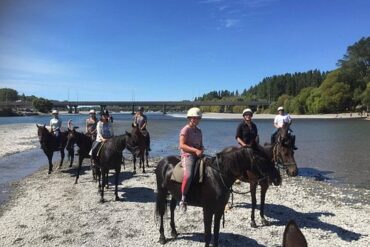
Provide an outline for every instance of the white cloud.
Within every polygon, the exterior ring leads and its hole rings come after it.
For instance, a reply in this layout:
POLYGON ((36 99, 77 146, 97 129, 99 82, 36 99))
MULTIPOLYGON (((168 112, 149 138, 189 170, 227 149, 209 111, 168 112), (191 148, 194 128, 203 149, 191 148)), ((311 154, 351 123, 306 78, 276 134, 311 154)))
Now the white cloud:
POLYGON ((236 26, 240 21, 236 19, 228 19, 224 20, 224 25, 226 28, 230 28, 236 26))
POLYGON ((198 3, 206 4, 219 3, 223 1, 221 0, 202 0, 198 3))

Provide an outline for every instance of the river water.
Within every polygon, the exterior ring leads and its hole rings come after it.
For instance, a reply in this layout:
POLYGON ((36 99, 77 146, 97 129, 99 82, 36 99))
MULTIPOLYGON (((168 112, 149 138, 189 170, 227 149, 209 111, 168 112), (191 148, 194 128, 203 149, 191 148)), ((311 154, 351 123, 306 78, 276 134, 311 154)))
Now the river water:
MULTIPOLYGON (((326 180, 339 186, 370 189, 370 121, 358 119, 296 119, 291 127, 297 137, 297 145, 299 149, 295 152, 295 156, 301 176, 311 176, 326 180)), ((0 203, 9 193, 9 183, 31 174, 42 166, 47 165, 47 159, 40 149, 36 149, 0 158, 0 203)), ((148 114, 148 126, 151 136, 152 148, 151 157, 165 156, 178 153, 178 132, 186 123, 185 118, 177 118, 160 114, 148 114)), ((198 127, 202 129, 206 154, 213 154, 230 145, 236 145, 235 137, 235 130, 240 120, 203 119, 198 127)), ((50 116, 32 116, 30 117, 0 117, 0 124, 25 123, 31 123, 48 124, 50 116)), ((115 134, 121 134, 130 129, 132 115, 128 114, 113 114, 115 134)), ((254 119, 258 127, 261 143, 268 142, 273 131, 272 119, 254 119)), ((64 127, 67 120, 72 119, 75 126, 79 126, 84 130, 84 122, 87 116, 81 115, 61 115, 64 127)), ((54 164, 59 156, 55 152, 54 164)))

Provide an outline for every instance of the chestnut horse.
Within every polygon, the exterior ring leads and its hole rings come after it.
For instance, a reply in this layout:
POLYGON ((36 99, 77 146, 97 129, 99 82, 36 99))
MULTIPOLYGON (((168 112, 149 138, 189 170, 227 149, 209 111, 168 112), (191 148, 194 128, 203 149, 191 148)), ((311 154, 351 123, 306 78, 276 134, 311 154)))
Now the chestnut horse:
MULTIPOLYGON (((67 142, 67 137, 68 131, 61 132, 61 148, 58 147, 57 138, 44 126, 46 125, 39 126, 41 125, 36 124, 38 131, 38 136, 41 147, 48 159, 49 165, 48 175, 49 173, 50 175, 53 170, 53 165, 52 163, 53 153, 57 151, 60 151, 61 155, 61 160, 59 166, 59 168, 61 168, 64 160, 65 155, 64 150, 66 146, 67 142)), ((74 158, 74 152, 73 148, 71 149, 67 148, 68 154, 69 159, 70 157, 70 166, 68 167, 72 167, 73 162, 74 158)))
MULTIPOLYGON (((232 185, 236 179, 242 177, 247 170, 256 170, 276 183, 280 181, 280 175, 274 165, 271 161, 262 156, 258 156, 254 157, 254 165, 252 165, 250 153, 244 148, 238 148, 229 152, 222 152, 213 157, 204 170, 204 183, 193 183, 189 190, 187 197, 187 201, 188 205, 202 207, 204 218, 205 246, 209 246, 211 239, 211 228, 214 215, 214 239, 213 237, 214 246, 218 246, 220 223, 221 218, 224 212, 224 209, 229 199, 232 185)), ((177 235, 174 219, 174 213, 177 202, 181 200, 181 184, 171 180, 171 176, 174 168, 180 161, 180 156, 168 156, 159 161, 155 170, 157 185, 156 214, 160 219, 160 236, 159 240, 161 244, 166 244, 166 239, 164 233, 164 226, 163 221, 167 203, 167 194, 171 194, 170 210, 171 212, 171 234, 175 239, 177 235)))

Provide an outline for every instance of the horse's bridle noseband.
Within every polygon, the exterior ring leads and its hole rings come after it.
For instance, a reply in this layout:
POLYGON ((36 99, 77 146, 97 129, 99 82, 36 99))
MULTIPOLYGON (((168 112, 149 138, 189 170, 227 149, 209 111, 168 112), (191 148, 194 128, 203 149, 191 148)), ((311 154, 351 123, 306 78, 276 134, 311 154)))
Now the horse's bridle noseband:
POLYGON ((275 165, 278 169, 287 170, 290 168, 288 167, 294 166, 297 164, 295 163, 285 163, 281 157, 279 150, 282 144, 280 140, 276 142, 276 143, 273 147, 273 161, 275 165))

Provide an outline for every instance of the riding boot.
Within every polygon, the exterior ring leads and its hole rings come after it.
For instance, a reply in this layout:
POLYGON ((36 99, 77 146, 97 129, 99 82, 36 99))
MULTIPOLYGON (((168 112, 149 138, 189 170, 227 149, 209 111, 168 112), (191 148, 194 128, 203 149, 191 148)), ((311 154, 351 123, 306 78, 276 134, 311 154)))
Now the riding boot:
POLYGON ((292 137, 292 145, 294 150, 297 150, 298 149, 295 144, 296 136, 295 135, 291 135, 292 137))

